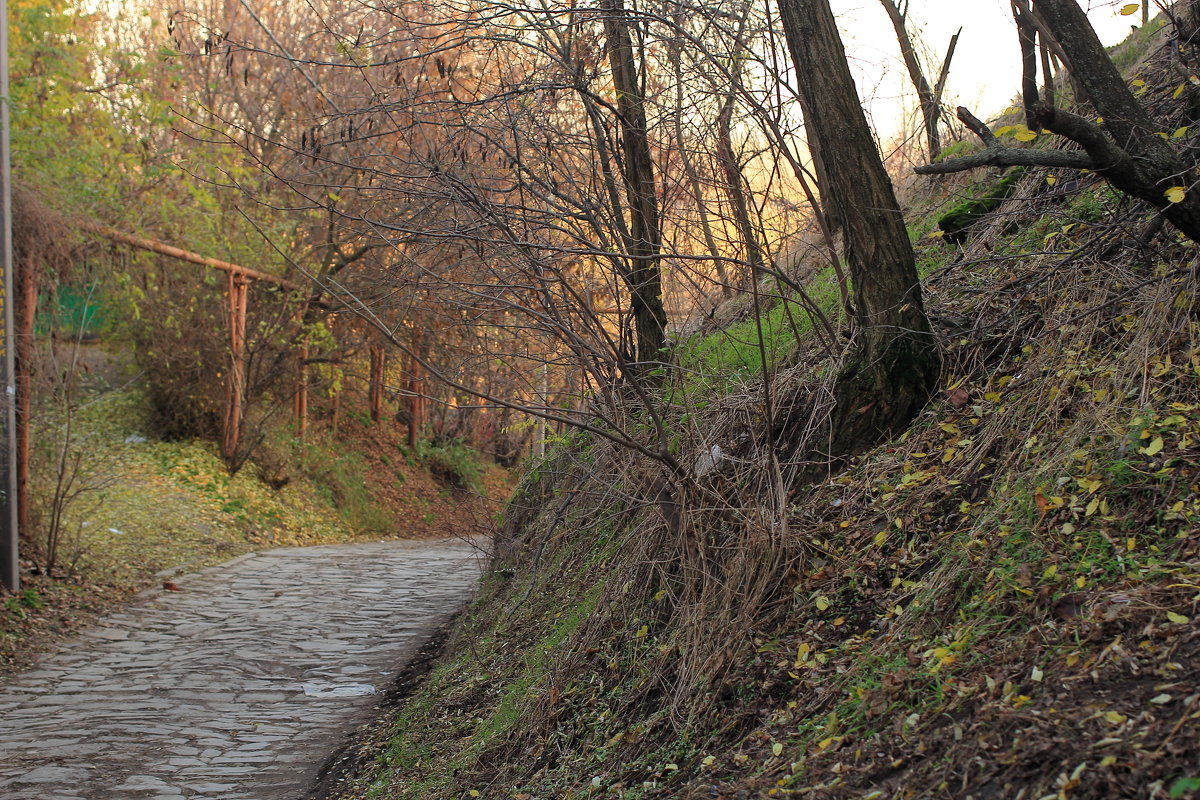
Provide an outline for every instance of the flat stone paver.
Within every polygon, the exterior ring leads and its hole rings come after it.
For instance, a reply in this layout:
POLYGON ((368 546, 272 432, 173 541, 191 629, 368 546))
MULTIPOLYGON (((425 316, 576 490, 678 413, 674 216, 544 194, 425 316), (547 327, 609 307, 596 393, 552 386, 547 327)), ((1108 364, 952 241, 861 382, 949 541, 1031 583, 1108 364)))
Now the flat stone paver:
POLYGON ((378 699, 376 695, 437 625, 459 608, 478 578, 480 562, 475 547, 463 541, 374 543, 276 550, 253 554, 176 581, 180 592, 151 591, 69 642, 0 692, 0 800, 291 800, 305 796, 321 766, 378 699))

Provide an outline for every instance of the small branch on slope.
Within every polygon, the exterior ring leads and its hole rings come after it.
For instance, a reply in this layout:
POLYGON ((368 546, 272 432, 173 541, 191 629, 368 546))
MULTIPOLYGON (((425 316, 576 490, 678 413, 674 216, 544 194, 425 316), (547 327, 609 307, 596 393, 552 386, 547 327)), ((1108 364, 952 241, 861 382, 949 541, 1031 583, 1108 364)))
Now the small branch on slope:
POLYGON ((1000 144, 988 126, 976 117, 966 107, 958 107, 957 116, 971 131, 977 135, 985 146, 983 151, 967 156, 949 159, 942 162, 916 167, 915 172, 922 175, 947 174, 983 167, 1034 166, 1096 170, 1097 166, 1091 157, 1084 153, 1073 151, 1049 150, 1038 150, 1005 146, 1000 144))

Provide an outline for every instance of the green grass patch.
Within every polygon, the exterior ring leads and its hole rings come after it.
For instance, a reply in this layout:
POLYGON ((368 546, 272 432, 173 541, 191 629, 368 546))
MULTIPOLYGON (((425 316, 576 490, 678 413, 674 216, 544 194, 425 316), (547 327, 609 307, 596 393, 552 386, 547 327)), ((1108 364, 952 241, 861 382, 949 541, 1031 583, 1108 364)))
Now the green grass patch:
POLYGON ((442 445, 424 441, 418 444, 418 456, 424 463, 434 477, 456 489, 476 492, 480 491, 484 469, 479 452, 459 440, 453 440, 442 445))
MULTIPOLYGON (((814 325, 813 317, 806 306, 793 297, 777 299, 761 316, 761 338, 759 321, 753 316, 726 329, 690 339, 679 349, 678 363, 688 376, 685 380, 689 393, 698 388, 711 391, 710 379, 717 378, 722 386, 727 386, 733 380, 755 376, 761 374, 764 357, 769 370, 776 369, 795 353, 800 343, 811 336, 814 325)), ((814 274, 805 287, 805 292, 825 317, 836 325, 843 317, 836 273, 831 266, 814 274)))

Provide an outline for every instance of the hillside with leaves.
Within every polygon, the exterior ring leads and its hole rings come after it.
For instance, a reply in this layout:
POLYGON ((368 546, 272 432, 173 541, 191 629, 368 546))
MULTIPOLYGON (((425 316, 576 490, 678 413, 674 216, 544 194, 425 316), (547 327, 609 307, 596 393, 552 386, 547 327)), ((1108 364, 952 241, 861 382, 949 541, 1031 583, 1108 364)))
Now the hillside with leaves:
MULTIPOLYGON (((374 727, 334 797, 343 798, 627 798, 1189 798, 1200 794, 1200 328, 1196 247, 1147 206, 1072 170, 1029 169, 936 180, 896 173, 944 366, 940 391, 902 436, 859 455, 825 480, 791 482, 781 505, 764 451, 789 456, 805 432, 804 408, 826 396, 838 366, 819 344, 820 329, 786 322, 801 307, 785 297, 758 325, 744 303, 678 346, 681 365, 661 391, 672 456, 692 477, 669 492, 657 465, 594 433, 572 433, 528 471, 506 510, 492 568, 423 685, 374 727), (763 435, 763 396, 776 397, 777 423, 763 435), (956 245, 936 225, 944 217, 955 227, 956 245), (961 228, 963 205, 982 210, 961 228)), ((1159 22, 1115 54, 1164 133, 1193 155, 1199 131, 1159 22)), ((839 302, 826 273, 813 266, 797 271, 836 322, 839 302)), ((1055 145, 1010 117, 1007 133, 1035 148, 1055 145)), ((976 147, 950 144, 948 158, 976 147)))

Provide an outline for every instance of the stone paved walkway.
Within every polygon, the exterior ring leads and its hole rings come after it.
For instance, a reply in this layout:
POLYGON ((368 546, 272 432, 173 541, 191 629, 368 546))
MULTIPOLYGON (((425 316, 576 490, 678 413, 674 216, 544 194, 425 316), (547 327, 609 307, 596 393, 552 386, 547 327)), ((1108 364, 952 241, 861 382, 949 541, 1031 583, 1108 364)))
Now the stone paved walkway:
POLYGON ((254 554, 176 581, 180 592, 150 591, 18 677, 0 695, 0 800, 290 800, 303 797, 323 762, 377 701, 374 697, 435 626, 459 607, 479 575, 479 562, 470 544, 450 541, 378 543, 277 550, 254 554))

